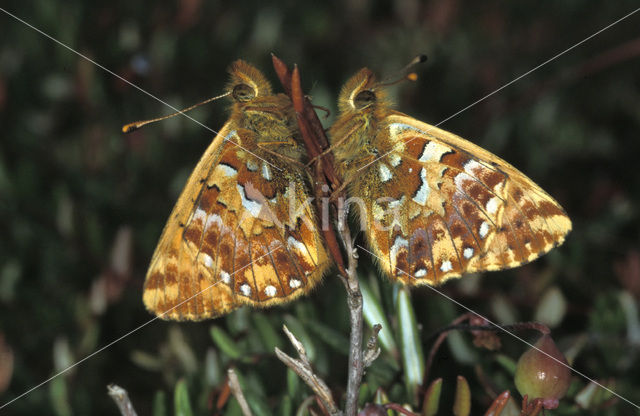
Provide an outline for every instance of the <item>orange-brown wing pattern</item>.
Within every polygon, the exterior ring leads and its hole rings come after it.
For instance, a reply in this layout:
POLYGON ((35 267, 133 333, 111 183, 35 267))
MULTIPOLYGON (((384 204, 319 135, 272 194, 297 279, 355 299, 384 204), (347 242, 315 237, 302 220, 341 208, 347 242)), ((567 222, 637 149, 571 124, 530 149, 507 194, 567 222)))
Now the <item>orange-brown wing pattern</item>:
POLYGON ((571 227, 571 222, 559 204, 532 181, 512 166, 489 152, 457 136, 399 113, 391 113, 380 125, 380 130, 373 143, 378 145, 381 154, 390 153, 363 169, 361 179, 353 187, 354 195, 362 194, 366 201, 371 201, 368 240, 383 269, 393 277, 407 284, 437 284, 464 273, 510 268, 532 261, 563 242, 571 227))
POLYGON ((200 320, 220 316, 245 304, 262 307, 288 302, 310 291, 320 280, 329 263, 315 220, 315 214, 308 200, 303 165, 296 161, 304 155, 296 140, 295 119, 288 97, 272 96, 267 82, 258 70, 238 60, 231 68, 232 81, 228 87, 234 101, 230 119, 210 145, 191 175, 166 225, 151 262, 144 285, 143 300, 147 308, 163 319, 186 320, 200 320))
MULTIPOLYGON (((222 144, 222 152, 207 152, 189 180, 164 231, 148 272, 144 290, 144 300, 146 307, 166 319, 197 320, 219 316, 245 304, 267 306, 292 300, 307 292, 320 280, 328 262, 315 222, 314 212, 309 204, 305 205, 304 183, 301 175, 290 171, 278 172, 266 162, 245 153, 229 142, 222 144), (289 201, 302 208, 290 219, 289 201), (274 180, 276 173, 287 177, 288 181, 274 180)), ((224 129, 210 147, 215 147, 223 135, 238 133, 224 129)))

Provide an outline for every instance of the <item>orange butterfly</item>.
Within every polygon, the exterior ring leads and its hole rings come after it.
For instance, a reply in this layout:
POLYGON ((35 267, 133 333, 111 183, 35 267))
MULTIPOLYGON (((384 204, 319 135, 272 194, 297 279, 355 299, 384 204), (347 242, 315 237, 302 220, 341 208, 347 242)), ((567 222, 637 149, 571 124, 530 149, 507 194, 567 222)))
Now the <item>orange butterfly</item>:
POLYGON ((510 268, 532 261, 562 243, 571 228, 571 221, 558 203, 525 175, 499 157, 453 134, 422 122, 390 108, 383 86, 377 82, 372 72, 365 68, 352 77, 343 87, 339 99, 339 117, 328 131, 338 168, 348 185, 350 198, 361 198, 366 208, 360 213, 362 227, 381 268, 390 276, 406 284, 438 284, 465 273, 510 268))
POLYGON ((257 69, 242 61, 237 61, 230 66, 231 79, 226 91, 233 101, 230 117, 209 146, 191 175, 171 214, 155 251, 145 280, 143 300, 147 308, 163 319, 186 320, 200 320, 219 316, 246 304, 262 307, 288 302, 308 292, 319 282, 330 263, 321 240, 313 207, 308 200, 307 174, 304 167, 306 152, 298 140, 298 130, 295 115, 289 98, 282 94, 273 95, 269 83, 257 69))

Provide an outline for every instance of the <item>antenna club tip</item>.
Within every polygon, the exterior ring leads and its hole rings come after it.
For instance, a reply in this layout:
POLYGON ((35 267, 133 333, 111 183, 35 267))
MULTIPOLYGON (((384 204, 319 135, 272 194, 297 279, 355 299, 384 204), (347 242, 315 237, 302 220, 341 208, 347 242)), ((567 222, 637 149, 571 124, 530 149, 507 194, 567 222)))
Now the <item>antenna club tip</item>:
POLYGON ((122 133, 129 133, 137 129, 137 126, 133 124, 127 124, 122 127, 122 133))
POLYGON ((423 63, 427 61, 428 60, 428 56, 425 54, 420 54, 418 57, 418 61, 419 63, 423 63))
POLYGON ((418 75, 414 72, 407 74, 406 79, 410 81, 417 81, 418 77, 418 75))

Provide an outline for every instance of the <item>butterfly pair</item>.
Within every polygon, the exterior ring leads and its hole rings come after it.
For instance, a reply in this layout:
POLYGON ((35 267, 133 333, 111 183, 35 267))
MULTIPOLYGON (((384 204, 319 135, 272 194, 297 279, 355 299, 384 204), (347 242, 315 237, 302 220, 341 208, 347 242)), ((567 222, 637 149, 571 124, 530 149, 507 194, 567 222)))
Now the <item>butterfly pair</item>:
MULTIPOLYGON (((243 61, 236 61, 229 69, 231 80, 226 89, 233 102, 229 119, 211 143, 191 175, 170 216, 155 251, 145 281, 143 299, 147 308, 164 319, 199 320, 220 316, 243 305, 264 307, 288 302, 314 289, 332 263, 324 246, 315 211, 309 199, 308 157, 302 143, 293 106, 287 95, 271 93, 270 84, 258 70, 243 61)), ((489 152, 457 136, 390 109, 383 87, 368 69, 362 69, 345 84, 339 96, 339 114, 329 133, 338 171, 349 185, 348 195, 363 202, 360 217, 368 242, 382 270, 391 278, 411 285, 438 284, 464 273, 508 268, 527 263, 562 243, 572 224, 558 203, 515 168, 489 152)))

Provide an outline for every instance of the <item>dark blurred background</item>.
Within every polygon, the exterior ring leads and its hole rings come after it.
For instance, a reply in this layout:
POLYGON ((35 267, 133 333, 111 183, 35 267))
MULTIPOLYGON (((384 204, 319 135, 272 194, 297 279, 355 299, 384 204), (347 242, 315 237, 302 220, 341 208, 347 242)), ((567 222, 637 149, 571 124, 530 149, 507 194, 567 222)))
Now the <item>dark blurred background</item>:
MULTIPOLYGON (((183 117, 173 118, 130 135, 120 134, 122 124, 170 113, 169 108, 0 11, 0 403, 4 403, 151 319, 140 301, 145 271, 164 223, 190 171, 210 141, 211 132, 183 117)), ((434 125, 634 10, 637 1, 483 2, 401 0, 393 2, 368 0, 279 2, 186 0, 174 2, 39 0, 32 2, 5 1, 1 7, 178 109, 220 93, 227 80, 226 67, 240 57, 260 67, 276 86, 270 52, 301 69, 304 87, 315 103, 332 109, 331 123, 340 86, 357 69, 367 65, 382 76, 392 76, 418 53, 427 53, 430 62, 418 68, 418 82, 398 84, 392 91, 399 110, 434 125)), ((538 261, 515 270, 470 277, 443 286, 444 293, 500 323, 541 319, 553 328, 553 337, 575 367, 633 401, 640 402, 638 301, 640 297, 639 161, 640 149, 640 13, 616 25, 441 125, 497 154, 526 173, 565 206, 575 226, 564 245, 538 261)), ((0 414, 118 414, 105 390, 112 381, 128 390, 139 414, 173 414, 174 404, 188 396, 193 414, 215 414, 228 367, 235 366, 258 414, 285 414, 302 406, 310 393, 272 354, 274 345, 292 352, 280 329, 283 321, 307 343, 315 365, 339 399, 346 387, 348 320, 344 291, 333 274, 313 295, 286 308, 255 311, 241 310, 225 318, 192 325, 155 321, 1 410, 0 414)), ((474 414, 482 414, 492 400, 491 393, 508 389, 520 400, 512 381, 513 364, 528 347, 505 335, 502 350, 490 354, 473 346, 468 333, 456 333, 438 353, 429 378, 444 377, 441 414, 448 414, 457 375, 464 375, 471 386, 474 414)), ((424 287, 411 292, 425 355, 433 342, 431 334, 465 311, 424 287)), ((387 350, 367 375, 362 401, 373 401, 378 386, 394 401, 411 403, 398 356, 387 350)), ((589 382, 575 375, 572 388, 557 414, 636 414, 632 406, 603 394, 589 393, 589 382)), ((363 255, 360 270, 396 330, 395 288, 379 276, 363 255)), ((226 120, 226 103, 217 102, 195 110, 191 116, 216 130, 226 120)), ((233 399, 218 413, 239 414, 233 399)), ((524 339, 535 340, 534 333, 523 333, 524 339)))

